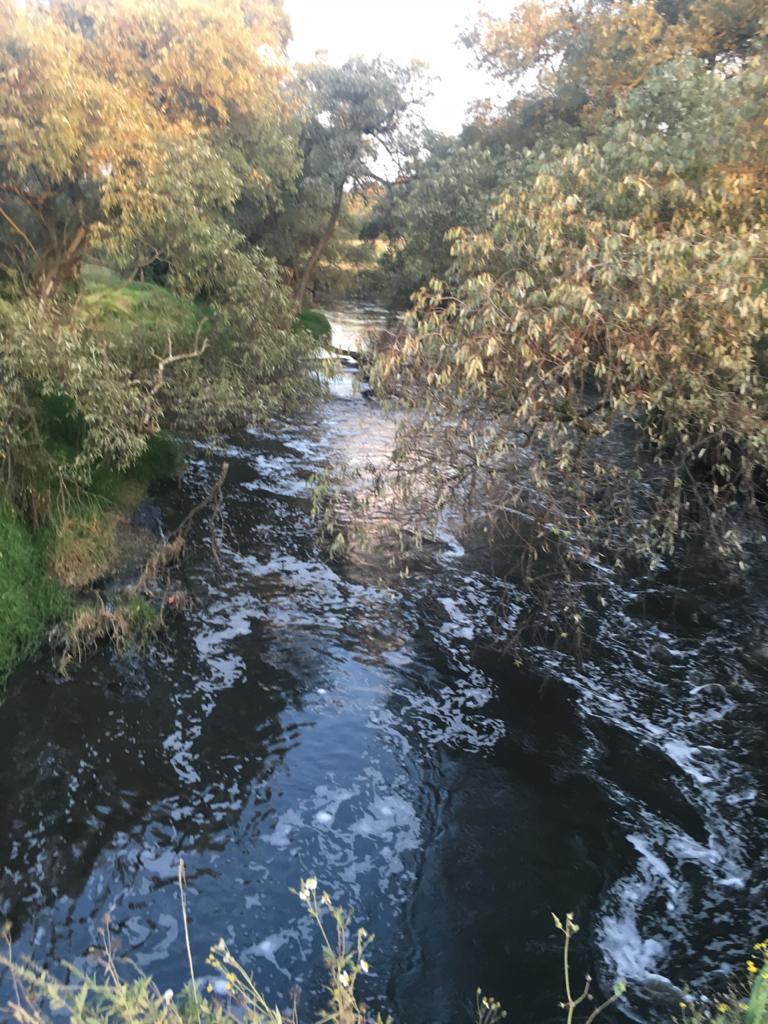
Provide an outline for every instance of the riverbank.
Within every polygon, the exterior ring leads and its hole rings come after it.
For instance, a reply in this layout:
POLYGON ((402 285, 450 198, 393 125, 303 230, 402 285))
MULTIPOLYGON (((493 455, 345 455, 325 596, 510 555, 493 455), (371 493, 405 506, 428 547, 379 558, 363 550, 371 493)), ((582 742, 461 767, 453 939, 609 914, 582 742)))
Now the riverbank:
POLYGON ((111 583, 119 603, 120 584, 136 577, 159 540, 157 531, 142 524, 139 511, 152 484, 179 474, 183 460, 177 444, 167 435, 158 435, 148 440, 146 451, 130 469, 120 472, 103 469, 96 473, 87 493, 50 510, 45 522, 36 529, 12 506, 9 496, 0 494, 0 687, 16 666, 36 654, 54 634, 65 637, 71 624, 83 616, 83 611, 99 605, 104 584, 111 583))
MULTIPOLYGON (((203 438, 256 417, 266 421, 297 403, 304 406, 321 391, 309 355, 331 329, 322 313, 313 310, 297 319, 286 298, 276 335, 283 353, 259 366, 256 382, 223 380, 234 364, 240 334, 249 335, 266 324, 235 324, 231 308, 178 293, 159 282, 128 280, 109 268, 93 263, 84 265, 80 281, 64 299, 45 308, 22 299, 0 300, 0 361, 4 378, 0 417, 4 432, 0 455, 4 478, 0 488, 0 691, 11 670, 40 649, 52 632, 65 637, 69 622, 85 623, 83 609, 98 601, 102 583, 137 575, 158 539, 136 519, 150 484, 179 474, 181 457, 165 427, 203 438), (226 370, 211 377, 211 348, 215 340, 225 352, 226 370)), ((248 358, 260 362, 269 351, 253 337, 248 358)), ((136 615, 134 595, 126 619, 140 626, 148 615, 136 615)), ((249 311, 238 305, 238 316, 249 311)))

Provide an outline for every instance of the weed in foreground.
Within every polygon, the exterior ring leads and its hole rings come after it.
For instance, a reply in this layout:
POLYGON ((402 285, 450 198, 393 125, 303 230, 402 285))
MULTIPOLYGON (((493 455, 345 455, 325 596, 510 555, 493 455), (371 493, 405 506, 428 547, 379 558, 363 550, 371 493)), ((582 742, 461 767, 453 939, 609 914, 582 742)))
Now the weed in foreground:
POLYGON ((751 955, 746 962, 746 975, 741 985, 734 985, 726 992, 711 1000, 690 996, 680 1003, 681 1014, 677 1024, 768 1024, 768 938, 755 944, 751 955))
MULTIPOLYGON (((6 1008, 10 1018, 20 1024, 50 1024, 63 1018, 75 1024, 248 1024, 299 1024, 299 994, 295 989, 286 1008, 270 1005, 247 970, 237 961, 223 938, 211 947, 206 963, 215 973, 214 979, 197 981, 191 951, 187 912, 184 860, 179 861, 178 881, 190 978, 182 992, 162 991, 131 959, 118 957, 107 920, 101 932, 101 946, 93 952, 95 962, 88 971, 64 963, 72 982, 64 983, 29 958, 15 959, 7 930, 8 953, 0 962, 11 974, 14 996, 6 1008)), ((356 984, 361 975, 367 975, 371 969, 367 956, 373 937, 363 928, 352 929, 352 914, 334 903, 326 891, 319 892, 317 877, 302 878, 297 894, 320 933, 327 976, 327 1003, 316 1024, 391 1024, 391 1018, 375 1014, 357 997, 356 984)), ((497 1024, 505 1015, 498 1002, 477 992, 477 1024, 497 1024)))
MULTIPOLYGON (((584 1004, 588 1006, 594 1002, 594 997, 591 991, 592 979, 590 975, 586 975, 583 988, 579 991, 574 988, 571 975, 570 958, 571 939, 579 932, 579 926, 575 921, 572 913, 567 913, 564 924, 556 914, 552 914, 556 928, 563 934, 563 970, 565 990, 565 999, 559 1006, 566 1011, 566 1024, 574 1024, 577 1009, 584 1004)), ((596 1006, 592 1007, 584 1024, 591 1024, 609 1007, 620 999, 627 989, 624 980, 617 980, 609 997, 596 1006)))
MULTIPOLYGON (((130 959, 117 957, 107 919, 101 933, 101 946, 94 952, 95 962, 88 971, 64 964, 73 981, 65 984, 27 957, 16 961, 7 932, 8 952, 0 961, 11 973, 14 994, 6 1009, 11 1019, 21 1024, 52 1024, 62 1018, 77 1024, 262 1024, 299 1024, 299 993, 294 989, 288 1007, 271 1006, 249 973, 234 956, 223 938, 211 947, 206 963, 215 974, 197 981, 190 945, 184 861, 179 862, 178 881, 190 979, 181 992, 163 991, 130 959)), ((296 893, 320 933, 327 978, 327 1003, 316 1024, 392 1024, 391 1019, 372 1012, 355 992, 358 980, 372 969, 367 957, 373 938, 364 928, 353 929, 351 913, 334 903, 327 891, 320 891, 316 877, 303 878, 296 893)), ((680 1024, 768 1024, 768 941, 758 943, 746 967, 752 982, 748 997, 729 996, 716 1006, 685 1004, 680 1024)), ((584 1008, 583 1024, 591 1024, 625 993, 624 981, 618 981, 609 997, 595 1006, 589 975, 581 989, 574 988, 570 963, 571 942, 580 929, 570 913, 563 922, 553 914, 556 927, 563 934, 564 1024, 575 1024, 579 1009, 584 1008)), ((508 1016, 497 1001, 476 990, 475 1024, 497 1024, 508 1016)))

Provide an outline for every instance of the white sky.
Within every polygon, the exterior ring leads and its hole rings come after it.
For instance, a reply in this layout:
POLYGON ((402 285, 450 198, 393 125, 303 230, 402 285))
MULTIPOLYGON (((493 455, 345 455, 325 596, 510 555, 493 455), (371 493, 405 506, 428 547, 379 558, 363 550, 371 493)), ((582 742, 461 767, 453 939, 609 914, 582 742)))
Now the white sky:
MULTIPOLYGON (((433 86, 434 94, 427 106, 426 117, 431 127, 447 133, 456 133, 461 126, 467 105, 473 100, 495 94, 497 89, 488 76, 472 67, 472 54, 457 41, 461 29, 473 21, 479 5, 476 0, 307 0, 284 0, 284 6, 291 20, 293 37, 288 53, 296 61, 309 62, 320 52, 331 64, 339 64, 354 56, 374 57, 379 55, 403 64, 415 58, 428 65, 429 72, 440 78, 433 86)), ((506 15, 514 4, 514 0, 483 0, 482 7, 493 14, 506 15)))

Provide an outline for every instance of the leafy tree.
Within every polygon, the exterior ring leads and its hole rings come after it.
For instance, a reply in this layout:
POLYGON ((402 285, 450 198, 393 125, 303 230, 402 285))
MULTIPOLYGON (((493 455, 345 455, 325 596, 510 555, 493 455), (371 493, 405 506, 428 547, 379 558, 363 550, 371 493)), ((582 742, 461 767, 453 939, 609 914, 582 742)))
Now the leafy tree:
POLYGON ((709 66, 731 71, 749 54, 761 30, 765 6, 758 0, 591 0, 577 7, 567 2, 542 3, 530 0, 518 5, 509 18, 481 17, 474 29, 466 34, 465 41, 474 48, 478 63, 515 88, 516 94, 508 108, 513 132, 528 127, 528 143, 535 141, 530 130, 539 135, 552 118, 560 125, 577 122, 582 115, 608 110, 625 91, 634 88, 655 68, 686 52, 705 60, 709 66))
POLYGON ((6 490, 36 521, 44 520, 47 496, 66 499, 104 465, 123 467, 134 461, 162 425, 197 431, 216 430, 255 416, 268 416, 315 390, 305 366, 311 343, 308 336, 292 332, 294 305, 278 266, 231 226, 232 210, 244 189, 266 211, 300 168, 297 136, 284 129, 295 117, 295 98, 282 52, 288 28, 280 5, 270 0, 228 0, 214 7, 198 0, 172 0, 161 7, 146 0, 60 0, 22 5, 0 0, 0 277, 12 301, 0 309, 0 450, 6 490), (95 289, 79 275, 84 258, 97 255, 132 279, 162 261, 167 288, 126 284, 125 278, 95 289), (46 429, 40 406, 54 398, 67 404, 77 437, 64 445, 46 429))
MULTIPOLYGON (((53 297, 66 280, 77 276, 84 254, 95 244, 115 246, 146 231, 147 222, 161 223, 176 195, 190 206, 193 185, 230 208, 245 181, 265 205, 296 174, 296 141, 284 132, 288 100, 283 86, 287 71, 277 57, 286 32, 280 8, 268 3, 250 4, 230 0, 215 7, 192 0, 172 0, 168 5, 90 0, 19 5, 3 0, 0 6, 0 201, 2 270, 8 285, 32 288, 41 298, 53 297), (172 200, 167 189, 173 176, 176 193, 172 200), (211 171, 203 182, 206 163, 211 171)), ((148 258, 166 245, 162 239, 146 239, 148 258)))
MULTIPOLYGON (((444 281, 434 281, 418 295, 411 317, 412 330, 382 369, 385 379, 447 417, 444 438, 466 471, 453 473, 445 501, 485 473, 486 497, 496 509, 533 513, 535 544, 552 548, 555 537, 569 537, 583 562, 586 551, 639 552, 651 558, 672 549, 680 537, 709 523, 717 546, 726 550, 736 537, 720 516, 764 497, 768 454, 768 401, 763 352, 768 329, 768 292, 765 287, 768 250, 768 130, 763 103, 767 71, 763 28, 733 29, 749 5, 729 5, 720 23, 706 21, 716 9, 709 3, 691 4, 659 28, 670 47, 662 58, 635 19, 658 17, 647 5, 608 5, 596 20, 592 8, 572 13, 566 26, 564 8, 522 8, 495 38, 493 58, 544 76, 530 96, 594 89, 577 131, 547 129, 537 145, 510 157, 502 189, 485 226, 453 231, 453 261, 444 281), (598 79, 591 79, 599 43, 606 46, 598 79), (679 32, 686 55, 673 56, 671 41, 679 32)), ((415 434, 402 447, 412 457, 424 448, 415 434)))
POLYGON ((378 272, 373 276, 372 287, 388 304, 401 308, 407 306, 411 295, 419 288, 426 286, 431 278, 449 275, 452 258, 449 231, 459 225, 481 227, 486 224, 493 196, 500 188, 506 161, 505 153, 459 139, 432 135, 426 141, 427 152, 420 154, 407 165, 401 178, 382 193, 363 229, 364 237, 385 239, 387 247, 379 262, 378 272))
POLYGON ((418 80, 416 71, 381 60, 369 61, 354 59, 337 68, 316 64, 303 69, 300 79, 309 112, 299 133, 304 165, 294 192, 285 196, 283 210, 263 223, 258 223, 248 233, 290 269, 295 285, 295 298, 302 304, 339 223, 346 195, 365 194, 372 184, 380 181, 388 171, 395 173, 399 162, 414 144, 410 121, 418 80))

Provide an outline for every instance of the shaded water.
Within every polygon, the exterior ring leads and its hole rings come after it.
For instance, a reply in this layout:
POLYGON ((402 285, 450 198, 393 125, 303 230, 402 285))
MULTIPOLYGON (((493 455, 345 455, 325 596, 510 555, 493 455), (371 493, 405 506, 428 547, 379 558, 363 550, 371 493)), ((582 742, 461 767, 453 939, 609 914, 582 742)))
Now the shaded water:
MULTIPOLYGON (((749 944, 766 932, 766 737, 768 690, 760 639, 768 637, 768 583, 757 567, 741 584, 711 578, 706 564, 660 582, 643 595, 616 587, 584 663, 545 649, 529 649, 522 666, 488 648, 488 622, 499 585, 453 543, 406 580, 373 561, 365 571, 325 562, 310 513, 309 478, 340 455, 358 462, 385 457, 394 425, 381 408, 355 394, 348 376, 323 408, 273 433, 247 432, 220 450, 193 453, 182 489, 157 497, 170 526, 230 460, 222 566, 215 566, 202 526, 184 571, 195 606, 156 648, 127 658, 99 655, 64 682, 38 664, 17 673, 0 716, 0 913, 13 921, 16 945, 46 963, 82 958, 107 913, 121 947, 166 986, 179 987, 187 975, 174 874, 180 853, 186 858, 194 952, 201 966, 209 944, 223 935, 277 1002, 299 983, 308 1012, 323 976, 318 943, 290 886, 311 872, 377 936, 362 993, 405 1024, 467 1021, 478 984, 502 1000, 518 1024, 558 1020, 559 946, 548 912, 573 910, 584 926, 579 966, 610 982, 618 970, 638 994, 628 1011, 640 1020, 667 1020, 679 997, 671 982, 701 983, 741 962, 749 944)), ((354 331, 354 316, 337 317, 339 330, 354 331)))

